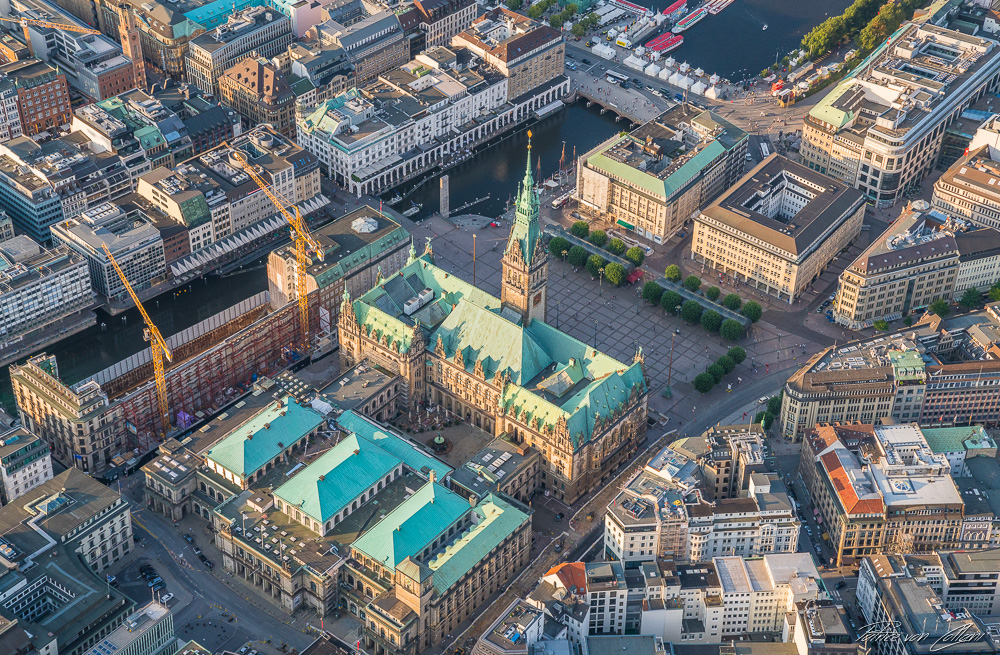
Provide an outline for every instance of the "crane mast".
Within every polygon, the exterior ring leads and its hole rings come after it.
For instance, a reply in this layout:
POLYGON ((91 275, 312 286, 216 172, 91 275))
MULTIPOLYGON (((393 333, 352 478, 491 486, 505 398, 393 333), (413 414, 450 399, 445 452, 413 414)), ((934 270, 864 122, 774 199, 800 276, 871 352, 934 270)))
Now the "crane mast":
POLYGON ((0 17, 0 21, 17 23, 22 26, 25 42, 31 56, 35 56, 31 41, 29 29, 29 25, 82 33, 89 34, 100 34, 99 30, 41 20, 22 18, 16 18, 0 17))
POLYGON ((309 251, 311 247, 318 259, 324 260, 324 253, 309 231, 308 226, 302 217, 298 207, 280 198, 277 191, 271 188, 266 182, 254 169, 239 150, 233 148, 232 157, 237 161, 289 223, 292 237, 295 243, 296 269, 295 283, 303 345, 303 354, 308 353, 311 344, 309 336, 309 316, 307 290, 307 269, 311 262, 309 251), (291 205, 294 210, 294 214, 288 211, 286 204, 291 205))
POLYGON ((149 316, 122 270, 106 244, 102 244, 102 248, 140 313, 146 326, 143 337, 150 343, 159 413, 162 423, 163 434, 169 431, 169 409, 167 389, 165 379, 165 370, 164 357, 168 361, 173 361, 173 356, 164 338, 149 316))

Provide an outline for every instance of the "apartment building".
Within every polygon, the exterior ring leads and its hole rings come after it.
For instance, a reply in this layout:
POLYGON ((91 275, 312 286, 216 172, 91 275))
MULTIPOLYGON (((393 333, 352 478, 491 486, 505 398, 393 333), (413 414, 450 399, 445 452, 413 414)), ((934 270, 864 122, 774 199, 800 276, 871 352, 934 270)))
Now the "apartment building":
POLYGON ((577 197, 581 205, 613 219, 618 226, 657 243, 662 243, 681 230, 694 212, 714 200, 721 192, 735 184, 743 173, 748 137, 746 133, 710 111, 703 111, 686 104, 679 104, 625 136, 617 135, 582 156, 577 171, 577 197))
POLYGON ((247 57, 224 72, 218 81, 221 103, 234 109, 244 118, 245 125, 250 126, 269 124, 280 134, 290 139, 294 139, 296 133, 295 118, 295 105, 296 97, 284 75, 272 65, 260 58, 247 57))
POLYGON ((993 40, 972 36, 926 22, 907 24, 891 36, 819 101, 804 118, 801 158, 808 167, 857 188, 877 207, 890 206, 899 200, 907 187, 917 182, 937 164, 946 128, 978 99, 995 90, 1000 79, 1000 50, 993 40))
POLYGON ((274 10, 263 7, 250 7, 229 16, 225 23, 192 39, 189 44, 186 59, 186 80, 204 92, 219 95, 218 80, 225 71, 253 52, 262 57, 270 58, 284 52, 293 39, 290 19, 274 10))
POLYGON ((0 141, 12 139, 22 135, 35 135, 69 123, 71 119, 71 109, 68 84, 65 73, 38 59, 26 59, 0 65, 0 72, 13 87, 4 91, 4 112, 9 118, 14 113, 10 106, 16 102, 17 120, 4 129, 8 136, 0 141))
POLYGON ((923 201, 915 201, 879 240, 874 242, 846 268, 840 277, 832 311, 836 321, 853 329, 869 327, 877 320, 894 320, 906 315, 919 312, 935 300, 959 297, 968 288, 985 289, 994 283, 999 275, 1000 233, 992 228, 971 229, 970 224, 932 209, 923 201))
POLYGON ((19 95, 16 83, 0 70, 0 143, 21 136, 23 132, 19 104, 19 95))
POLYGON ((832 260, 860 234, 864 213, 864 199, 859 191, 773 153, 695 217, 692 238, 692 258, 735 279, 791 304, 820 276, 832 260))
POLYGON ((474 20, 471 27, 452 38, 451 46, 466 48, 497 70, 508 80, 507 90, 507 100, 514 101, 547 85, 556 81, 563 76, 565 60, 565 41, 561 33, 548 26, 503 7, 498 7, 488 11, 474 20))
POLYGON ((524 96, 515 103, 508 102, 507 78, 492 68, 481 63, 470 66, 461 66, 456 53, 448 49, 439 48, 421 54, 403 66, 379 76, 378 80, 361 90, 352 89, 320 105, 310 114, 298 120, 298 143, 317 156, 328 175, 353 193, 382 192, 426 172, 448 158, 517 125, 567 93, 570 83, 564 76, 524 96))
POLYGON ((476 17, 477 3, 471 0, 413 0, 412 7, 418 15, 417 21, 420 29, 424 34, 423 49, 449 45, 452 38, 470 27, 476 17))
POLYGON ((836 565, 856 563, 862 556, 888 552, 921 552, 953 547, 958 543, 964 515, 964 502, 951 475, 951 467, 946 457, 931 450, 918 427, 912 424, 875 426, 867 430, 853 429, 854 434, 860 435, 856 448, 849 447, 836 431, 820 431, 807 438, 800 467, 812 504, 820 512, 825 530, 824 537, 837 553, 836 565))
MULTIPOLYGON (((31 24, 25 28, 30 36, 34 56, 59 69, 71 86, 91 100, 101 100, 124 92, 135 87, 133 64, 122 52, 121 46, 116 41, 101 34, 89 34, 59 29, 42 25, 31 24)), ((23 17, 52 23, 69 24, 79 27, 93 29, 90 25, 59 6, 46 0, 15 0, 10 4, 23 17)))
POLYGON ((24 428, 14 428, 0 434, 0 503, 5 506, 53 478, 53 471, 50 448, 44 441, 24 428))
POLYGON ((127 617, 121 625, 90 650, 86 651, 85 655, 106 655, 109 649, 122 655, 174 655, 176 646, 176 638, 172 613, 166 605, 154 599, 127 617))
POLYGON ((128 293, 103 248, 107 247, 136 291, 144 290, 166 279, 166 266, 163 236, 150 221, 129 215, 116 205, 105 203, 83 213, 78 217, 52 226, 53 242, 71 249, 87 261, 92 288, 104 299, 116 302, 129 302, 128 293))
POLYGON ((133 182, 129 171, 117 155, 107 152, 93 152, 88 148, 89 142, 85 135, 71 134, 38 143, 25 136, 0 144, 0 197, 18 232, 25 234, 37 242, 44 243, 50 240, 50 228, 54 223, 78 216, 85 210, 124 196, 133 191, 133 182))
POLYGON ((80 313, 89 308, 94 299, 86 261, 69 248, 63 247, 44 249, 29 237, 19 236, 0 243, 0 350, 22 341, 38 331, 43 330, 72 315, 80 313))
POLYGON ((348 0, 344 2, 326 5, 322 9, 320 21, 305 32, 306 40, 318 42, 322 46, 331 46, 343 50, 352 65, 354 85, 362 87, 377 79, 383 73, 394 69, 405 63, 410 53, 399 18, 395 12, 387 10, 377 5, 370 6, 360 0, 348 0))
POLYGON ((278 56, 273 59, 281 63, 282 69, 295 96, 296 108, 296 122, 320 104, 336 97, 354 85, 353 67, 346 51, 342 48, 315 40, 307 43, 296 42, 288 47, 287 56, 278 56))
POLYGON ((197 156, 215 147, 239 137, 244 132, 239 114, 232 109, 221 105, 216 99, 208 99, 195 87, 185 83, 176 84, 171 80, 165 80, 153 90, 152 97, 181 120, 192 143, 192 156, 197 156))
MULTIPOLYGON (((323 260, 315 259, 306 272, 306 292, 311 296, 316 295, 319 310, 314 319, 318 323, 310 328, 310 332, 327 335, 335 341, 340 308, 345 293, 352 297, 359 297, 383 281, 392 277, 407 264, 412 243, 409 233, 396 222, 386 215, 367 206, 363 206, 312 231, 313 236, 325 254, 323 260)), ((297 264, 293 246, 283 246, 268 254, 268 285, 272 306, 276 308, 297 300, 297 264)))

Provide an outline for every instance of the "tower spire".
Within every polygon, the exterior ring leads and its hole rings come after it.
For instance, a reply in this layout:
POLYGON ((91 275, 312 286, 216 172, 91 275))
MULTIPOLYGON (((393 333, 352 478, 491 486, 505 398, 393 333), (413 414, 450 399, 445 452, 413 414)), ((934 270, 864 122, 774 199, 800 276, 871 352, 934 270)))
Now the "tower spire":
POLYGON ((536 190, 532 173, 531 131, 529 137, 525 174, 518 190, 511 230, 502 262, 503 270, 503 284, 501 290, 501 300, 505 306, 513 309, 520 314, 525 324, 536 318, 544 321, 546 314, 546 302, 547 254, 541 243, 541 232, 539 216, 539 195, 536 190))

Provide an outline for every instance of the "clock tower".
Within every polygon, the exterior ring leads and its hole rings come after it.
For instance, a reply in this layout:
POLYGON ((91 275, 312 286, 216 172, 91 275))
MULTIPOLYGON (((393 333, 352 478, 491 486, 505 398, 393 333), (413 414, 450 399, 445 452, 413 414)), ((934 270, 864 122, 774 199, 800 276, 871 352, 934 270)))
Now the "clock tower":
POLYGON ((530 130, 526 171, 518 191, 515 215, 510 235, 502 261, 501 301, 506 308, 512 309, 520 314, 524 325, 535 319, 546 321, 548 254, 542 245, 539 215, 539 193, 535 190, 531 167, 530 130))

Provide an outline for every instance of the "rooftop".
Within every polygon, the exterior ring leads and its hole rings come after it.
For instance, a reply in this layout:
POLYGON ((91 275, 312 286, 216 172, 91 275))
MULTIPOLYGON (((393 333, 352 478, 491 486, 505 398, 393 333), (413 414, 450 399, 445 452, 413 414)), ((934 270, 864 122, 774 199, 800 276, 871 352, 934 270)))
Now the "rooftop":
POLYGON ((526 447, 520 446, 499 438, 491 441, 462 466, 455 470, 451 477, 452 482, 481 498, 491 491, 496 491, 505 478, 516 474, 527 461, 532 458, 531 451, 526 447))
MULTIPOLYGON (((851 264, 849 269, 868 275, 913 265, 932 259, 959 255, 957 235, 969 229, 969 224, 941 213, 936 210, 922 211, 908 209, 901 218, 894 222, 886 233, 877 239, 851 264)), ((927 203, 917 204, 923 208, 927 203)))
POLYGON ((250 35, 264 28, 273 23, 286 22, 290 25, 290 19, 282 13, 266 7, 254 6, 242 10, 230 15, 224 24, 198 35, 191 40, 190 47, 194 49, 201 49, 210 53, 220 49, 232 42, 250 35))
POLYGON ((125 619, 123 624, 106 636, 97 644, 90 649, 84 652, 84 655, 109 655, 121 650, 142 639, 156 623, 171 612, 165 605, 152 601, 125 619))

